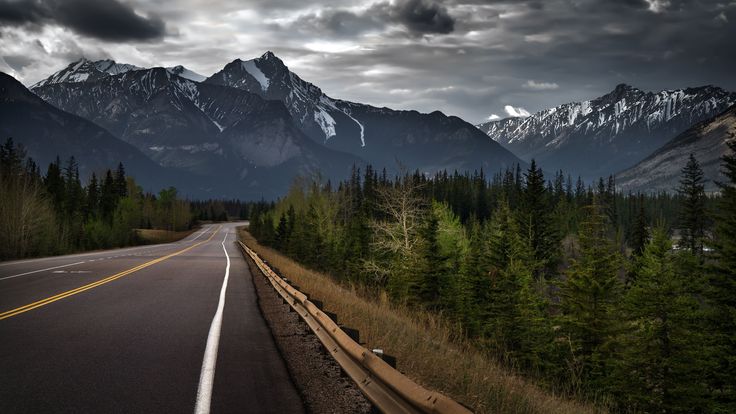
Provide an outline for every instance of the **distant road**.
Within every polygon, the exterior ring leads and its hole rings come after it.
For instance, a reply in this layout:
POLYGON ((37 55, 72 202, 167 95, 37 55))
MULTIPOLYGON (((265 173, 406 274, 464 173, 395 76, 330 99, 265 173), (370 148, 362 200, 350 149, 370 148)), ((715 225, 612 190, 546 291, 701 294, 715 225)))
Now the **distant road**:
POLYGON ((234 244, 236 223, 221 225, 209 225, 179 242, 73 255, 0 263, 0 413, 194 413, 227 413, 300 413, 303 406, 259 310, 248 267, 234 244))

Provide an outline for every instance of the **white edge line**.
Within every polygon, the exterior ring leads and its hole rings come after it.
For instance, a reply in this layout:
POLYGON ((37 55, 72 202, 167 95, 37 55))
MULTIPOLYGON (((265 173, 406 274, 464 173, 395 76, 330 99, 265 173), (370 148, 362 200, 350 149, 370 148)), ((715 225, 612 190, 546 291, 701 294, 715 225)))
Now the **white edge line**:
POLYGON ((32 274, 36 273, 55 269, 72 266, 82 264, 87 262, 85 261, 81 261, 74 263, 68 264, 37 270, 18 274, 4 277, 0 278, 0 281, 4 280, 32 274))
MULTIPOLYGON (((0 262, 0 267, 16 265, 28 263, 38 262, 56 259, 78 258, 98 255, 109 254, 109 252, 115 250, 123 252, 140 250, 146 248, 158 248, 168 246, 175 243, 162 243, 164 244, 135 246, 106 250, 95 252, 66 255, 53 256, 24 260, 16 260, 4 262, 0 262)), ((195 241, 209 230, 210 230, 212 226, 208 226, 201 231, 194 239, 188 240, 185 238, 176 243, 195 241)))
POLYGON ((225 244, 228 234, 226 230, 225 236, 221 244, 223 248, 227 262, 224 279, 220 293, 218 306, 210 327, 207 339, 198 388, 195 409, 195 414, 208 414, 210 411, 215 370, 225 302, 226 291, 229 277, 230 263, 230 259, 226 249, 225 244))

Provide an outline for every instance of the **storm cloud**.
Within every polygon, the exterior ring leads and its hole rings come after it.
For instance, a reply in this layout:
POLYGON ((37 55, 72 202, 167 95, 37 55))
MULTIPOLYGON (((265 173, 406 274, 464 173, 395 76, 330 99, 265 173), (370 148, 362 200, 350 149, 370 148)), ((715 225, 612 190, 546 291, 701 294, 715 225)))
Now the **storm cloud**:
POLYGON ((165 25, 161 19, 154 17, 145 17, 138 14, 128 5, 115 0, 0 0, 0 23, 11 25, 23 25, 32 27, 38 27, 42 25, 55 24, 68 28, 79 34, 107 41, 142 41, 161 38, 165 32, 165 25))
POLYGON ((365 9, 356 11, 344 8, 329 8, 300 16, 294 22, 290 22, 284 25, 285 29, 294 27, 302 31, 313 31, 341 36, 356 36, 369 32, 376 32, 384 30, 393 25, 398 26, 407 34, 414 36, 421 36, 427 34, 448 34, 454 30, 455 20, 448 12, 447 8, 434 1, 424 0, 395 0, 391 2, 378 2, 365 9))
POLYGON ((270 49, 303 78, 319 86, 331 96, 381 106, 430 112, 436 110, 482 123, 491 116, 514 116, 521 108, 532 112, 567 102, 594 98, 610 91, 621 82, 649 91, 713 84, 731 90, 736 90, 734 40, 736 36, 736 0, 479 0, 301 0, 184 0, 173 2, 146 0, 52 0, 16 1, 0 0, 0 70, 7 71, 27 84, 36 82, 81 56, 112 59, 141 66, 171 66, 180 64, 208 76, 236 58, 250 59, 270 49))

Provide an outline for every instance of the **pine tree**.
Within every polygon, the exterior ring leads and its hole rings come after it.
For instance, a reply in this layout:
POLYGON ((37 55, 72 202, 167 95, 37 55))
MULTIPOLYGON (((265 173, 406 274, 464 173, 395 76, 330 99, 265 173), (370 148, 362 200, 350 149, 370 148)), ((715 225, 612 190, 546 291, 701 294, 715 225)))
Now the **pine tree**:
POLYGON ((580 257, 574 260, 566 273, 566 279, 562 285, 561 293, 562 321, 569 344, 571 374, 574 382, 579 382, 592 387, 607 375, 606 361, 609 355, 609 345, 617 329, 617 317, 614 311, 620 297, 621 288, 618 274, 622 266, 622 260, 610 236, 611 232, 607 216, 598 203, 587 207, 587 217, 582 223, 579 237, 580 257))
POLYGON ((631 239, 631 245, 632 253, 636 256, 640 256, 643 252, 646 245, 649 239, 648 221, 642 200, 640 203, 635 222, 632 230, 631 239))
POLYGON ((421 267, 419 270, 419 282, 417 288, 419 302, 428 309, 433 310, 438 310, 442 307, 443 291, 448 288, 448 283, 446 279, 446 258, 442 255, 438 241, 439 220, 435 214, 431 213, 427 215, 426 222, 422 227, 419 234, 422 239, 421 245, 419 249, 419 254, 421 257, 421 267))
MULTIPOLYGON (((700 290, 701 281, 687 270, 688 266, 671 251, 672 246, 666 231, 660 227, 654 231, 652 240, 648 242, 640 259, 642 264, 634 283, 625 296, 624 309, 628 320, 626 332, 621 336, 620 353, 614 358, 615 371, 611 379, 620 404, 634 411, 672 413, 686 413, 706 411, 707 403, 704 375, 707 365, 704 359, 704 338, 702 334, 702 313, 696 295, 700 290)), ((692 255, 688 252, 680 255, 692 255)))
POLYGON ((107 170, 105 177, 100 187, 100 212, 103 219, 107 224, 112 224, 113 215, 117 204, 117 196, 113 177, 111 171, 107 170))
POLYGON ((723 183, 718 183, 721 191, 721 198, 718 203, 718 213, 714 235, 715 264, 709 273, 709 288, 707 292, 708 302, 711 308, 709 332, 712 338, 716 366, 712 372, 711 385, 714 391, 718 412, 736 412, 736 136, 728 144, 731 153, 723 156, 722 171, 727 181, 723 183))
POLYGON ((462 276, 458 308, 460 309, 462 323, 470 337, 477 337, 483 335, 485 323, 488 317, 488 305, 492 299, 490 295, 491 288, 490 267, 491 267, 487 241, 485 237, 487 231, 474 219, 470 224, 470 235, 469 248, 462 265, 461 272, 462 276))
POLYGON ((115 192, 118 198, 122 198, 127 196, 127 183, 125 171, 122 161, 118 166, 114 176, 114 184, 115 192))
POLYGON ((276 229, 275 240, 275 247, 278 249, 283 250, 288 244, 290 234, 289 233, 289 226, 286 214, 282 214, 280 217, 279 222, 276 229))
MULTIPOLYGON (((521 215, 519 221, 521 225, 521 230, 527 239, 533 253, 534 260, 538 263, 539 267, 535 264, 535 268, 542 269, 551 269, 557 260, 559 249, 559 237, 555 234, 551 221, 551 210, 542 169, 537 167, 535 160, 533 160, 525 176, 525 185, 523 192, 521 215)), ((540 278, 540 271, 535 274, 540 278)))
POLYGON ((688 249, 698 256, 702 256, 703 252, 703 244, 705 233, 706 214, 705 209, 704 174, 698 162, 692 153, 690 155, 687 164, 682 170, 682 175, 678 192, 682 199, 681 209, 678 222, 681 233, 681 246, 688 249))
POLYGON ((57 157, 55 161, 49 164, 47 173, 44 179, 44 183, 47 191, 50 195, 57 215, 60 219, 63 211, 63 205, 65 192, 61 169, 60 159, 57 157))
POLYGON ((85 218, 91 218, 96 217, 98 212, 99 206, 99 188, 96 175, 97 174, 93 173, 92 174, 90 181, 87 187, 86 207, 85 218))

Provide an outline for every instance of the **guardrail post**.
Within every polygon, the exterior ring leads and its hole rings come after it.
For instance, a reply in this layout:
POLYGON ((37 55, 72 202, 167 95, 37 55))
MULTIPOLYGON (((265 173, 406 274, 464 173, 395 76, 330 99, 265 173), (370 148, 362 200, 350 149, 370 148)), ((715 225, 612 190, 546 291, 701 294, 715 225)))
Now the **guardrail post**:
POLYGON ((337 324, 338 323, 338 319, 337 314, 327 311, 323 311, 323 313, 335 323, 337 324))
POLYGON ((359 330, 343 326, 341 326, 341 329, 354 341, 359 344, 360 344, 360 337, 359 330))
POLYGON ((372 352, 379 357, 390 366, 395 369, 397 368, 397 360, 395 356, 392 356, 384 353, 383 349, 376 348, 378 349, 372 349, 372 352))

